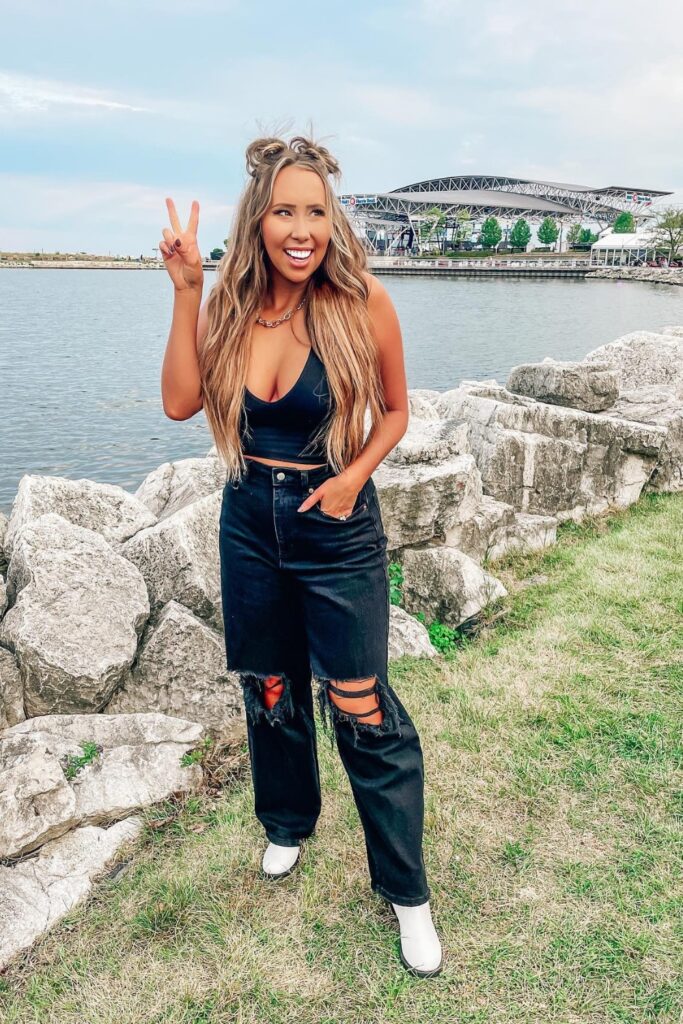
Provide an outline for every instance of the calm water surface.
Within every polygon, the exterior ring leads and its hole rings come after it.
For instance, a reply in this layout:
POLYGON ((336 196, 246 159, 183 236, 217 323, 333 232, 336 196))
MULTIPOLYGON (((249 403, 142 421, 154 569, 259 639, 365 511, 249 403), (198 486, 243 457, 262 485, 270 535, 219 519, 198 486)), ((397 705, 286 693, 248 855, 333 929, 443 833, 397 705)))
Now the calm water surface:
MULTIPOLYGON (((0 416, 0 510, 9 515, 19 479, 26 473, 85 477, 135 490, 150 471, 163 462, 204 455, 213 443, 203 411, 184 423, 169 420, 162 411, 159 374, 172 317, 173 287, 163 271, 1 269, 0 274, 0 364, 5 395, 0 416)), ((504 384, 511 366, 549 356, 564 360, 581 359, 588 351, 632 330, 656 330, 667 323, 683 324, 683 289, 671 286, 612 281, 556 280, 446 279, 382 277, 401 321, 409 388, 449 389, 464 379, 495 379, 504 384)), ((215 275, 206 273, 204 295, 208 295, 215 275)))

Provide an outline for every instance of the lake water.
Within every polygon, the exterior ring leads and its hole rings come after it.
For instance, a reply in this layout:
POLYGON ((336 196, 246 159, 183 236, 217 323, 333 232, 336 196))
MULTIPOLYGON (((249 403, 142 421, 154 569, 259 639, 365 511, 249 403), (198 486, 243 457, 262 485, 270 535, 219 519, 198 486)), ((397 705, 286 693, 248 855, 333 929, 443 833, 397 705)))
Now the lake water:
MULTIPOLYGON (((150 471, 163 462, 204 455, 213 443, 203 411, 184 423, 169 420, 162 411, 159 376, 172 316, 172 285, 164 271, 3 269, 0 273, 0 365, 5 395, 0 416, 0 510, 9 515, 20 477, 27 473, 85 477, 135 490, 150 471)), ((446 390, 466 378, 494 378, 504 384, 512 366, 550 356, 564 360, 580 359, 592 349, 634 330, 655 330, 668 323, 683 324, 683 287, 613 281, 382 277, 401 321, 408 387, 446 390)), ((213 283, 213 273, 205 274, 205 296, 213 283)))

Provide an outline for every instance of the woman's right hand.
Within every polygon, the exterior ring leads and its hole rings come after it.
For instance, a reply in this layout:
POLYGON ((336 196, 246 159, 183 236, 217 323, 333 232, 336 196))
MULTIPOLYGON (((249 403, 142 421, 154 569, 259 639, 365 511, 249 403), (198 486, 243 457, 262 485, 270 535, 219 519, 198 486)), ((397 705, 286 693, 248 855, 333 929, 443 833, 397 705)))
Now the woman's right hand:
POLYGON ((187 228, 182 230, 173 200, 167 197, 166 202, 172 228, 163 228, 164 240, 160 242, 159 247, 167 270, 177 292, 192 288, 201 291, 203 284, 203 269, 202 258, 197 245, 197 233, 199 206, 197 201, 193 200, 187 228))

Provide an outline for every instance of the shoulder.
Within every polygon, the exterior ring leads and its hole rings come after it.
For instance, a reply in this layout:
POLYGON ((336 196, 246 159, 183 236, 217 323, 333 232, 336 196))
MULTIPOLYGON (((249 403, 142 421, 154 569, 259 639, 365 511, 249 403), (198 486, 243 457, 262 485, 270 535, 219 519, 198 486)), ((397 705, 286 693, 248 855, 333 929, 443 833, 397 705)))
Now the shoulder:
POLYGON ((368 311, 374 327, 381 333, 382 328, 393 327, 397 320, 397 315, 391 298, 383 283, 375 276, 363 270, 363 275, 368 286, 369 292, 367 302, 368 311))
POLYGON ((362 271, 363 276, 368 286, 369 293, 368 296, 368 306, 371 302, 375 303, 380 296, 384 295, 388 295, 384 286, 378 278, 372 274, 366 271, 362 271))

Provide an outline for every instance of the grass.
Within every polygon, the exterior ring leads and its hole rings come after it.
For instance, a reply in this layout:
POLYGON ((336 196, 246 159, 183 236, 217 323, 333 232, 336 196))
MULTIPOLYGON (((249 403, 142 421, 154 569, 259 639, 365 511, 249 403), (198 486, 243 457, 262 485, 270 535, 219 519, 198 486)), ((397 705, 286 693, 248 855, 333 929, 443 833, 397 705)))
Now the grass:
POLYGON ((229 782, 183 801, 153 808, 125 872, 100 883, 91 897, 0 978, 0 1018, 4 1023, 193 1024, 234 1021, 240 1024, 400 1024, 404 1022, 622 1024, 682 1021, 683 1006, 683 495, 647 495, 631 508, 560 528, 556 547, 488 566, 507 586, 506 612, 435 661, 404 658, 391 665, 391 679, 421 733, 426 775, 425 855, 434 915, 446 953, 441 976, 425 981, 409 977, 398 960, 398 931, 390 906, 369 891, 362 830, 337 751, 319 743, 324 802, 317 833, 304 846, 300 868, 277 884, 258 879, 264 836, 253 814, 246 743, 235 754, 229 782))

